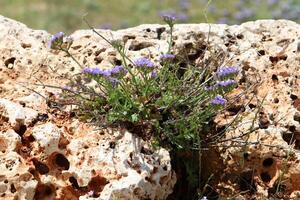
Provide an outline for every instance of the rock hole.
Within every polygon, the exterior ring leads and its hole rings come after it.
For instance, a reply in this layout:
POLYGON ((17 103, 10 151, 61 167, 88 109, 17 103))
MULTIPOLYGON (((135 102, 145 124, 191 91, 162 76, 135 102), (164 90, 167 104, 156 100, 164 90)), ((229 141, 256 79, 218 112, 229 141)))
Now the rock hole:
POLYGON ((295 133, 296 131, 296 126, 292 125, 293 126, 289 126, 289 130, 291 133, 295 133))
POLYGON ((257 189, 256 188, 255 183, 254 185, 253 174, 254 173, 253 170, 249 170, 247 171, 246 171, 242 173, 241 174, 239 178, 239 186, 241 191, 246 191, 251 193, 255 193, 257 189))
POLYGON ((10 189, 11 193, 15 193, 16 192, 16 188, 15 188, 14 184, 11 184, 10 189))
POLYGON ((258 53, 259 56, 261 56, 265 55, 265 51, 263 50, 259 50, 258 53))
POLYGON ((246 160, 250 160, 249 159, 250 154, 246 152, 246 153, 243 154, 243 158, 246 160))
POLYGON ((277 75, 273 74, 272 77, 273 82, 274 81, 278 81, 278 79, 277 75))
POLYGON ((21 126, 17 126, 14 130, 18 135, 23 136, 23 135, 26 131, 27 129, 26 125, 19 125, 21 126))
POLYGON ((300 113, 295 113, 294 117, 293 118, 294 120, 300 123, 300 113))
POLYGON ((37 120, 43 122, 44 122, 49 118, 48 114, 44 113, 39 113, 37 117, 37 120))
POLYGON ((277 103, 275 104, 279 103, 279 99, 278 98, 274 98, 274 103, 277 103))
POLYGON ((294 137, 294 134, 288 133, 283 133, 282 137, 284 141, 288 143, 289 144, 291 144, 295 142, 296 141, 294 137))
POLYGON ((64 170, 68 170, 70 166, 70 164, 66 157, 62 154, 59 153, 55 155, 54 159, 55 163, 58 167, 63 169, 64 170))
POLYGON ((51 184, 48 185, 44 184, 38 184, 36 188, 34 199, 37 200, 43 199, 47 199, 51 196, 54 196, 55 192, 55 187, 51 184))
POLYGON ((253 104, 251 103, 248 105, 250 109, 252 109, 256 108, 256 105, 253 104))
POLYGON ((35 168, 41 175, 49 173, 49 167, 45 164, 43 162, 36 160, 38 159, 33 159, 33 163, 35 167, 35 168))
POLYGON ((118 59, 115 59, 114 61, 115 65, 122 65, 122 61, 118 59))
POLYGON ((293 94, 292 95, 291 93, 290 98, 294 101, 298 99, 298 96, 293 94))
POLYGON ((13 66, 16 59, 15 57, 11 57, 11 58, 6 59, 4 63, 7 68, 11 63, 13 66))
POLYGON ((31 48, 31 44, 21 43, 22 48, 26 49, 27 48, 31 48))
POLYGON ((157 35, 157 39, 160 40, 161 38, 161 34, 167 29, 165 27, 161 27, 156 29, 157 35))
POLYGON ((232 104, 227 110, 227 111, 232 113, 234 115, 238 114, 240 112, 244 112, 245 111, 245 107, 242 105, 236 105, 232 104))
POLYGON ((237 39, 243 39, 244 38, 243 34, 237 34, 236 38, 237 36, 237 39))
POLYGON ((147 27, 146 32, 151 32, 151 30, 152 29, 148 28, 147 27))
POLYGON ((153 154, 153 151, 151 149, 145 148, 143 145, 141 148, 141 151, 140 151, 142 154, 149 155, 153 154))
POLYGON ((263 129, 267 129, 270 124, 270 123, 266 115, 261 115, 259 118, 259 128, 263 129))
POLYGON ((132 51, 137 51, 150 47, 154 45, 153 43, 144 41, 145 42, 140 42, 136 40, 133 40, 130 45, 128 49, 132 51))
POLYGON ((262 172, 260 175, 261 178, 263 182, 270 182, 271 181, 271 177, 268 172, 262 172))
POLYGON ((97 195, 97 197, 102 190, 103 190, 104 186, 108 183, 107 179, 98 175, 94 177, 92 177, 92 178, 88 184, 88 188, 91 192, 91 190, 94 191, 94 195, 97 195))
POLYGON ((115 141, 111 141, 110 143, 109 141, 109 146, 111 149, 115 149, 116 144, 115 141))
POLYGON ((273 165, 274 161, 273 158, 266 158, 263 162, 263 166, 265 167, 269 167, 273 165))
POLYGON ((72 177, 69 178, 69 182, 71 183, 72 187, 76 189, 80 189, 80 186, 79 186, 76 178, 72 176, 72 177))

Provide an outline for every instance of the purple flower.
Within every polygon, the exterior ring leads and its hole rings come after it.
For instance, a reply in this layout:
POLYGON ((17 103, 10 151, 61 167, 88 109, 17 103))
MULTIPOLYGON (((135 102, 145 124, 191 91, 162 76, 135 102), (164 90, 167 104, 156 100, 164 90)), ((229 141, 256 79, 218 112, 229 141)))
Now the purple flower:
POLYGON ((164 54, 160 56, 160 60, 165 61, 169 60, 173 60, 175 57, 175 55, 171 54, 164 54))
POLYGON ((219 81, 217 82, 217 86, 222 87, 226 87, 234 85, 237 83, 235 80, 233 80, 229 79, 231 80, 219 81))
POLYGON ((71 36, 68 36, 63 38, 63 42, 70 44, 73 43, 74 40, 73 39, 71 36))
POLYGON ((63 37, 66 35, 62 32, 57 32, 59 33, 54 34, 51 38, 49 42, 49 48, 51 49, 55 49, 60 45, 63 43, 63 37))
POLYGON ((224 67, 220 68, 217 72, 218 77, 224 77, 230 75, 232 75, 238 73, 239 69, 238 67, 224 67))
POLYGON ((99 68, 87 68, 89 67, 83 69, 83 73, 93 75, 100 75, 106 77, 110 77, 111 75, 111 70, 103 70, 99 68))
POLYGON ((174 12, 166 11, 162 11, 160 14, 160 16, 166 23, 170 25, 174 24, 174 23, 177 18, 176 13, 174 12))
POLYGON ((156 78, 158 74, 157 75, 157 70, 156 72, 155 70, 151 72, 151 77, 152 79, 156 78))
POLYGON ((140 68, 144 67, 149 68, 154 68, 154 63, 148 59, 143 57, 141 58, 140 58, 136 60, 135 59, 134 65, 137 67, 142 67, 140 68))
POLYGON ((112 76, 113 75, 124 74, 124 75, 129 71, 125 69, 122 65, 117 65, 119 66, 116 66, 110 70, 112 76))
POLYGON ((121 81, 116 78, 109 77, 108 80, 112 85, 113 87, 117 87, 119 84, 120 82, 121 81))
POLYGON ((101 70, 100 68, 100 72, 99 70, 98 75, 101 75, 105 77, 110 77, 111 75, 111 70, 107 69, 109 70, 101 70))
POLYGON ((211 104, 215 106, 219 105, 223 105, 221 106, 226 105, 224 104, 228 101, 221 96, 222 95, 217 95, 213 100, 212 98, 211 104))

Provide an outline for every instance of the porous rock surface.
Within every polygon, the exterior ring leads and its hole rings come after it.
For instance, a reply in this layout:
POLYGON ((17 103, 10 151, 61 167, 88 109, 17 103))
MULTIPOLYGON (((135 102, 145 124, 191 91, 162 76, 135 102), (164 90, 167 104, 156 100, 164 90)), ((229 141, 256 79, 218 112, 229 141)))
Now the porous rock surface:
MULTIPOLYGON (((1 146, 0 159, 0 197, 8 199, 89 199, 94 197, 101 199, 112 199, 116 197, 123 199, 165 199, 171 193, 177 177, 171 168, 169 154, 165 149, 153 150, 145 142, 124 130, 100 130, 93 126, 78 121, 69 112, 58 112, 53 105, 48 104, 50 99, 59 94, 60 90, 54 88, 32 85, 33 84, 64 86, 67 82, 67 77, 80 71, 76 63, 62 52, 47 49, 50 34, 44 31, 32 30, 24 25, 1 16, 0 21, 0 142, 1 146)), ((203 151, 203 175, 207 177, 213 174, 214 178, 210 184, 220 197, 236 197, 240 199, 248 199, 253 196, 260 198, 281 198, 300 199, 300 142, 300 58, 300 25, 286 20, 263 20, 232 26, 208 24, 190 24, 174 25, 174 54, 186 56, 191 62, 200 63, 214 62, 218 65, 239 65, 241 70, 238 76, 239 86, 227 98, 235 102, 215 119, 216 130, 223 130, 233 119, 237 119, 225 134, 219 132, 216 138, 221 138, 210 151, 203 151), (218 59, 209 59, 213 56, 218 59)), ((126 45, 128 56, 133 59, 145 55, 158 63, 159 54, 168 50, 168 27, 163 25, 142 25, 137 27, 118 31, 99 30, 107 39, 123 41, 126 45)), ((112 47, 90 30, 79 30, 72 34, 74 41, 70 52, 85 66, 101 65, 107 67, 120 63, 120 57, 112 47)))

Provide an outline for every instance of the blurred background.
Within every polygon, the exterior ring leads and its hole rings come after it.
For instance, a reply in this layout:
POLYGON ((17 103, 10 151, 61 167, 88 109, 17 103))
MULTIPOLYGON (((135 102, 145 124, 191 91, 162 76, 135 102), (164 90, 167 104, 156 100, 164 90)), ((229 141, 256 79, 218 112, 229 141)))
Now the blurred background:
POLYGON ((0 0, 0 15, 8 17, 22 22, 34 29, 44 29, 52 33, 60 31, 70 33, 78 29, 87 29, 86 25, 82 20, 82 16, 86 14, 89 21, 95 28, 112 29, 117 29, 130 27, 146 23, 162 23, 159 14, 166 12, 176 13, 179 23, 199 23, 206 22, 215 23, 238 24, 246 21, 258 19, 287 19, 300 22, 300 0, 205 0, 0 0), (205 17, 206 12, 207 18, 205 17))

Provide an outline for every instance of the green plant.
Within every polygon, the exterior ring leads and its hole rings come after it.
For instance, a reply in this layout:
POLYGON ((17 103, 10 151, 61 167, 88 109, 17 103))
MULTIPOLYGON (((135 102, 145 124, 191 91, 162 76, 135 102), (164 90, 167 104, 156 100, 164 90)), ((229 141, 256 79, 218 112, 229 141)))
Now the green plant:
MULTIPOLYGON (((162 15, 163 20, 168 24, 170 31, 170 36, 167 41, 169 45, 168 51, 160 56, 160 65, 154 63, 148 57, 143 57, 133 60, 126 55, 126 50, 121 41, 111 41, 101 35, 87 23, 96 34, 114 47, 122 58, 122 64, 109 69, 97 67, 92 68, 88 67, 82 69, 82 73, 77 76, 64 88, 64 99, 77 105, 76 112, 80 118, 94 122, 99 122, 108 126, 121 126, 147 140, 151 139, 154 145, 164 146, 175 152, 189 152, 194 155, 199 154, 197 164, 201 159, 201 144, 213 116, 224 107, 227 101, 223 96, 232 90, 237 84, 234 79, 239 70, 237 67, 222 67, 218 66, 206 67, 191 63, 177 55, 173 55, 173 30, 175 23, 175 17, 171 15, 162 15), (212 70, 217 67, 217 71, 212 70)), ((68 52, 73 41, 62 33, 58 33, 51 38, 50 48, 63 51, 73 59, 81 67, 80 63, 68 52)), ((195 166, 194 159, 184 161, 184 167, 187 171, 190 188, 196 188, 201 174, 200 164, 195 166)))
MULTIPOLYGON (((175 148, 198 149, 203 128, 215 113, 225 105, 226 101, 222 96, 232 90, 237 83, 232 79, 239 70, 235 67, 225 67, 221 68, 214 74, 206 68, 202 68, 198 66, 189 64, 172 53, 172 33, 174 25, 175 17, 168 15, 163 15, 163 19, 169 25, 170 29, 169 49, 167 54, 162 54, 160 60, 162 67, 159 69, 157 65, 147 58, 143 57, 133 61, 126 56, 124 45, 118 41, 109 41, 94 30, 97 34, 111 44, 118 52, 122 58, 122 64, 111 69, 91 68, 88 67, 83 69, 82 74, 79 75, 80 83, 76 80, 69 85, 69 89, 64 89, 67 99, 72 94, 73 99, 77 105, 81 105, 79 111, 86 119, 101 120, 110 125, 120 124, 133 131, 138 129, 142 134, 139 135, 148 139, 154 134, 157 145, 164 141, 168 142, 175 148), (83 79, 94 82, 93 87, 87 86, 83 79)), ((72 56, 68 51, 73 42, 62 33, 58 33, 52 39, 50 43, 50 48, 61 50, 72 56)))

